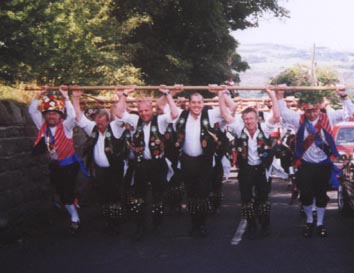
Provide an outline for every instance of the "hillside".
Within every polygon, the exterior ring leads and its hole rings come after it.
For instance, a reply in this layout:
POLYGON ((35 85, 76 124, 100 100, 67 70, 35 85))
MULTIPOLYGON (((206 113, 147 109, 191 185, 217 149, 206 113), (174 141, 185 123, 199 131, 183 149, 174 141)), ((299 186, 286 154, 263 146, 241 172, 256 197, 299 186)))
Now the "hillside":
MULTIPOLYGON (((240 73, 241 81, 241 85, 260 85, 267 84, 270 78, 276 76, 281 71, 296 64, 310 64, 312 56, 312 48, 303 48, 266 43, 262 43, 260 44, 248 44, 240 45, 237 51, 241 55, 244 60, 248 62, 251 68, 244 73, 240 73)), ((316 62, 318 66, 330 66, 336 68, 338 72, 341 84, 354 87, 354 52, 342 52, 323 47, 316 47, 316 62)))

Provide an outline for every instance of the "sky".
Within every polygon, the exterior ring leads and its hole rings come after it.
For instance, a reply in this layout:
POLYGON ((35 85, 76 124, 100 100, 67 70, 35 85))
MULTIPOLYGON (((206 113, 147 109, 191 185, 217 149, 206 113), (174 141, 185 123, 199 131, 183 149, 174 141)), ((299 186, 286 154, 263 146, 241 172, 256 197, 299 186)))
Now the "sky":
POLYGON ((259 27, 231 33, 240 44, 259 43, 274 43, 284 45, 289 45, 302 46, 310 49, 315 43, 317 47, 328 47, 333 49, 354 52, 354 0, 279 0, 279 4, 290 11, 290 18, 279 19, 267 14, 259 23, 259 27))

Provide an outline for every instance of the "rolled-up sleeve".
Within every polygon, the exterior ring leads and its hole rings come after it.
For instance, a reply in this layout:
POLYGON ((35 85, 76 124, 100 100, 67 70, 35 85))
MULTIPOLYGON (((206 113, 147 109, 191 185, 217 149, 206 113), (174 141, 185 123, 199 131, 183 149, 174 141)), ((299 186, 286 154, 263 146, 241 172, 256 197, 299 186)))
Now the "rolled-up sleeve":
POLYGON ((87 119, 85 115, 82 115, 82 116, 81 120, 76 122, 76 125, 84 130, 87 135, 91 135, 93 129, 96 124, 95 122, 88 119, 87 119))
POLYGON ((292 110, 289 109, 286 104, 284 100, 282 99, 283 100, 278 100, 278 103, 282 120, 283 123, 288 124, 292 127, 298 129, 299 125, 300 119, 301 114, 292 110))
POLYGON ((35 99, 33 99, 30 104, 29 107, 28 111, 34 123, 38 129, 40 128, 43 122, 43 119, 42 114, 38 109, 39 104, 39 100, 35 99))

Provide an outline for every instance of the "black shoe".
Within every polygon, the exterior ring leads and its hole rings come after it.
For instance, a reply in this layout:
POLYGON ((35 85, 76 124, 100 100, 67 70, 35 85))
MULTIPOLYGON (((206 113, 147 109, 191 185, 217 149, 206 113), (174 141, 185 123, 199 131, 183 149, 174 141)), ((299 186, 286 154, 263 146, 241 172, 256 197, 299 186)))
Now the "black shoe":
POLYGON ((267 237, 271 235, 271 230, 269 225, 265 226, 264 225, 261 229, 260 234, 262 238, 263 238, 267 237))
POLYGON ((118 222, 114 221, 108 221, 105 227, 105 232, 109 234, 115 235, 119 235, 120 231, 120 227, 118 222))
POLYGON ((79 221, 77 222, 71 222, 70 227, 69 229, 72 234, 76 234, 80 231, 81 225, 80 227, 80 223, 79 221))
POLYGON ((317 227, 317 233, 319 237, 327 237, 327 229, 322 225, 318 226, 317 227))
POLYGON ((313 227, 313 223, 306 223, 303 228, 302 235, 303 233, 303 237, 308 238, 312 237, 313 227))
POLYGON ((199 233, 200 237, 204 238, 207 237, 208 233, 205 225, 201 225, 199 228, 199 233))
POLYGON ((315 209, 313 212, 312 210, 313 220, 315 223, 317 220, 317 212, 315 209))
POLYGON ((246 235, 249 240, 253 240, 256 239, 257 235, 257 227, 256 223, 250 223, 250 222, 247 224, 246 235))
POLYGON ((199 231, 198 226, 195 225, 194 224, 189 232, 189 236, 194 237, 196 237, 197 236, 199 231))
POLYGON ((141 225, 140 224, 137 228, 137 229, 134 235, 135 240, 138 241, 142 240, 145 234, 146 230, 145 226, 141 225))

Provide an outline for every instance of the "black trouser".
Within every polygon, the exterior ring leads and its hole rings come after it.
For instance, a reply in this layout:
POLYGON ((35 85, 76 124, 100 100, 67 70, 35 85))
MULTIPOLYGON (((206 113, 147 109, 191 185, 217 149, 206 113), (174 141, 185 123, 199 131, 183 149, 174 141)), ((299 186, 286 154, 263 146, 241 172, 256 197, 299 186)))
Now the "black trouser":
POLYGON ((212 165, 212 157, 203 156, 195 157, 191 157, 184 154, 181 159, 182 174, 185 185, 187 197, 189 203, 189 207, 192 217, 192 221, 194 225, 204 225, 206 221, 206 217, 208 212, 208 196, 211 189, 212 165))
POLYGON ((268 196, 270 192, 271 183, 267 181, 265 172, 265 168, 261 165, 254 166, 248 165, 241 165, 239 168, 238 181, 239 179, 239 187, 241 195, 241 203, 242 201, 241 209, 242 217, 248 220, 249 226, 251 228, 255 227, 256 218, 258 218, 262 227, 263 228, 267 228, 270 223, 270 204, 268 201, 268 196))
POLYGON ((265 172, 265 168, 261 165, 254 166, 248 165, 243 165, 239 167, 238 181, 239 179, 239 187, 241 195, 241 202, 244 204, 251 202, 255 199, 256 203, 260 203, 260 204, 268 202, 268 197, 270 190, 270 182, 267 182, 265 172), (255 196, 253 196, 253 188, 255 191, 255 196))
POLYGON ((122 203, 123 183, 124 161, 122 160, 115 162, 113 166, 107 167, 103 167, 95 166, 96 181, 98 193, 99 200, 103 216, 106 217, 108 222, 116 221, 124 216, 125 207, 122 203))
POLYGON ((313 202, 313 198, 316 198, 316 206, 324 208, 327 204, 328 200, 327 191, 331 174, 331 168, 330 164, 321 165, 308 163, 303 161, 302 160, 302 164, 298 171, 298 182, 300 189, 300 198, 303 206, 310 206, 313 202))
POLYGON ((133 207, 131 210, 136 217, 137 224, 144 226, 145 224, 145 206, 147 194, 149 188, 148 183, 151 182, 152 196, 152 209, 154 224, 156 226, 160 225, 162 221, 164 209, 163 204, 163 196, 166 184, 167 166, 165 159, 154 159, 150 160, 144 160, 140 162, 136 163, 135 168, 134 180, 133 203, 133 207))
POLYGON ((76 196, 75 192, 76 184, 76 179, 79 169, 79 164, 76 162, 72 164, 65 166, 59 166, 58 161, 51 161, 49 165, 49 173, 50 181, 55 187, 57 195, 58 194, 61 201, 64 205, 69 205, 73 204, 73 202, 76 196))
POLYGON ((136 164, 135 168, 134 183, 134 193, 135 197, 144 199, 145 201, 146 194, 148 190, 148 182, 151 182, 153 202, 155 203, 163 201, 163 195, 166 184, 167 166, 165 159, 153 159, 151 160, 144 160, 136 164))
POLYGON ((211 189, 211 194, 210 198, 211 204, 214 210, 218 209, 219 208, 221 204, 222 194, 222 184, 224 172, 223 169, 221 158, 217 157, 215 159, 215 165, 213 168, 212 172, 211 189))
POLYGON ((122 198, 123 188, 122 182, 123 178, 124 166, 124 161, 121 161, 113 166, 107 167, 103 167, 95 166, 96 181, 98 190, 99 200, 101 204, 108 203, 114 203, 121 202, 122 198))

